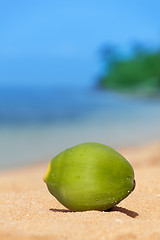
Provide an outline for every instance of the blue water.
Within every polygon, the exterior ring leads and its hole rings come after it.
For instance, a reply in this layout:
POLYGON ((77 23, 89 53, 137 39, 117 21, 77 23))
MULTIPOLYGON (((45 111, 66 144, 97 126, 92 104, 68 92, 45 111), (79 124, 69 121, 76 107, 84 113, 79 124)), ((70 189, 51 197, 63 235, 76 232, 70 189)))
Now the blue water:
POLYGON ((132 96, 125 96, 106 91, 91 90, 65 89, 0 89, 0 168, 16 167, 44 160, 48 160, 56 154, 66 148, 78 143, 90 141, 100 142, 108 145, 112 147, 119 148, 127 145, 137 145, 159 140, 160 138, 160 99, 136 98, 132 96))
POLYGON ((103 95, 97 92, 89 91, 69 90, 39 89, 0 89, 0 125, 23 125, 46 124, 55 124, 61 122, 71 121, 75 121, 81 117, 87 115, 100 108, 104 106, 108 101, 103 95))

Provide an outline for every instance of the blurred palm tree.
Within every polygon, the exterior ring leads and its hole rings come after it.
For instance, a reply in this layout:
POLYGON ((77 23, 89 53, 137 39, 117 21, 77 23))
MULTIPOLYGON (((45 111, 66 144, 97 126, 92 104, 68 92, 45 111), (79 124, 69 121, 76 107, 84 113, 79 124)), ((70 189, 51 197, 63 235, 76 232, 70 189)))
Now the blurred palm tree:
POLYGON ((133 52, 133 56, 127 59, 122 58, 117 52, 115 47, 109 45, 105 47, 102 53, 103 58, 106 66, 104 73, 100 78, 98 84, 101 88, 106 88, 118 91, 137 93, 148 95, 155 95, 160 94, 160 50, 152 51, 148 49, 141 44, 137 43, 132 47, 133 52))

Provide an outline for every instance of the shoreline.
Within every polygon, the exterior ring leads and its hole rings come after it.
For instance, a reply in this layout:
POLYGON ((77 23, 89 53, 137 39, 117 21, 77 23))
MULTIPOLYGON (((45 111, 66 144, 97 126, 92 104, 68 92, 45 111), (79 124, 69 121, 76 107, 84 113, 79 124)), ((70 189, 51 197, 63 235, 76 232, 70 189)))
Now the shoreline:
POLYGON ((45 184, 42 179, 47 166, 49 162, 46 161, 20 168, 3 170, 0 175, 0 239, 7 240, 15 239, 16 240, 23 239, 33 240, 44 239, 49 240, 57 239, 55 240, 72 239, 76 240, 83 239, 98 239, 102 240, 106 239, 113 240, 132 239, 155 240, 160 238, 160 232, 159 228, 160 220, 159 206, 160 202, 160 180, 159 176, 160 162, 160 142, 137 147, 128 147, 118 150, 122 155, 127 158, 133 167, 135 172, 136 186, 135 190, 125 199, 116 206, 110 211, 101 211, 71 212, 59 203, 48 191, 45 184))
POLYGON ((69 92, 52 92, 52 89, 44 90, 35 92, 35 98, 33 93, 28 90, 26 92, 22 90, 17 93, 16 89, 12 93, 5 90, 0 98, 2 103, 2 108, 0 112, 1 117, 0 122, 0 150, 1 156, 0 165, 0 169, 5 168, 32 163, 33 161, 37 162, 42 159, 49 159, 60 152, 64 149, 83 142, 97 142, 102 143, 117 149, 117 147, 130 146, 142 144, 153 140, 159 140, 160 132, 159 124, 160 118, 160 101, 157 100, 133 98, 132 96, 124 96, 110 91, 104 92, 92 90, 81 91, 77 90, 69 92))

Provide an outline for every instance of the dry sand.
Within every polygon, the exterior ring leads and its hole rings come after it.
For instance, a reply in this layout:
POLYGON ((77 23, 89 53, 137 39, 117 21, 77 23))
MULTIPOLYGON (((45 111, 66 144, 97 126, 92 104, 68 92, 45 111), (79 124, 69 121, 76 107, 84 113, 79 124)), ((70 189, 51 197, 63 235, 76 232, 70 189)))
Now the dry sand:
POLYGON ((68 239, 81 240, 85 239, 106 240, 114 239, 118 240, 135 239, 147 240, 149 239, 156 240, 160 239, 160 143, 144 146, 144 147, 121 149, 120 151, 130 162, 134 168, 136 176, 136 187, 132 194, 130 195, 111 211, 107 212, 94 211, 78 212, 72 212, 64 208, 54 197, 50 195, 42 179, 47 163, 10 171, 1 172, 0 177, 0 240, 24 240, 55 239, 59 240, 68 239))

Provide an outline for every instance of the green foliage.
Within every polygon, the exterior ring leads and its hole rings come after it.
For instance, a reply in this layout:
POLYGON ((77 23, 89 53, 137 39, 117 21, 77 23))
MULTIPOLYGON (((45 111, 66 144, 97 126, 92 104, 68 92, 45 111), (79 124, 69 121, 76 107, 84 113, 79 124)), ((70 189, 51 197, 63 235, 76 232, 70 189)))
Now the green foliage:
POLYGON ((120 60, 116 59, 107 65, 109 65, 109 70, 102 76, 100 80, 99 85, 104 88, 107 88, 118 91, 122 91, 152 95, 159 94, 160 92, 160 52, 156 51, 158 52, 147 52, 137 53, 133 58, 125 60, 120 60))

